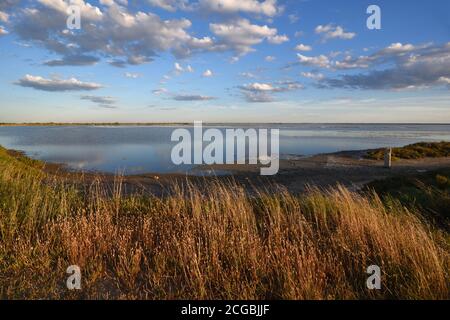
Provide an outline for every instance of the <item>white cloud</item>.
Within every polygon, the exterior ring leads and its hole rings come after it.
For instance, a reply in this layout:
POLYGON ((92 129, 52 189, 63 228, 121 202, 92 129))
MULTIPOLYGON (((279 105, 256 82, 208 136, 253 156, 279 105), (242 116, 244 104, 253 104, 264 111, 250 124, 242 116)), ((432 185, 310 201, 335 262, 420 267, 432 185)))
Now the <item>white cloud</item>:
POLYGON ((1 25, 0 27, 0 36, 3 35, 5 35, 9 33, 7 30, 5 30, 1 25))
POLYGON ((252 83, 242 86, 241 88, 245 89, 243 90, 256 91, 273 91, 277 90, 270 84, 265 83, 261 83, 255 82, 256 83, 252 83))
POLYGON ((208 69, 207 71, 206 69, 205 73, 204 71, 202 75, 204 77, 211 77, 213 76, 213 72, 212 71, 208 69))
POLYGON ((401 53, 405 53, 410 52, 416 49, 412 44, 404 44, 397 42, 399 43, 392 43, 392 44, 379 52, 382 54, 401 53))
POLYGON ((183 72, 184 70, 178 62, 176 62, 175 64, 174 62, 174 67, 176 72, 183 72))
POLYGON ((340 61, 334 61, 334 69, 357 69, 368 68, 372 65, 376 63, 381 64, 387 61, 396 60, 403 60, 408 61, 413 63, 417 56, 414 52, 419 52, 430 47, 430 44, 423 45, 419 46, 415 46, 411 44, 394 43, 368 56, 364 56, 354 57, 347 55, 340 61))
POLYGON ((265 61, 270 62, 272 62, 276 60, 276 57, 272 56, 268 55, 270 56, 266 56, 265 59, 265 61))
MULTIPOLYGON (((278 34, 277 29, 264 25, 252 24, 248 19, 232 17, 219 23, 209 23, 209 29, 214 36, 193 36, 189 31, 192 25, 191 21, 185 18, 171 19, 162 19, 154 13, 141 11, 130 12, 125 5, 126 1, 102 0, 98 7, 90 4, 83 0, 74 0, 75 5, 80 6, 82 17, 82 29, 76 32, 60 29, 66 25, 68 2, 61 0, 39 0, 36 6, 23 8, 17 15, 14 30, 22 41, 45 47, 52 53, 60 55, 61 64, 69 57, 85 55, 106 58, 113 66, 122 67, 150 62, 162 52, 170 52, 177 58, 184 58, 199 52, 219 52, 232 51, 236 58, 255 50, 253 46, 265 41, 275 44, 283 43, 288 40, 287 36, 278 34)), ((225 1, 202 1, 214 10, 221 8, 226 11, 256 13, 271 15, 279 11, 274 0, 259 1, 255 0, 245 0, 233 1, 225 1), (223 7, 218 6, 222 3, 223 7)), ((160 5, 170 3, 178 5, 184 1, 159 1, 160 5)))
POLYGON ((127 72, 123 75, 127 78, 136 79, 141 77, 142 75, 138 73, 133 73, 127 72))
POLYGON ((390 90, 419 89, 445 85, 450 77, 450 43, 440 45, 428 45, 418 46, 394 44, 377 52, 370 56, 356 58, 352 60, 347 59, 347 63, 351 63, 355 64, 364 62, 369 66, 378 67, 365 73, 340 75, 340 77, 327 79, 321 81, 321 86, 326 87, 380 90, 390 90), (408 52, 407 56, 404 52, 408 52), (382 70, 379 66, 383 66, 382 70))
POLYGON ((315 32, 318 34, 322 34, 322 40, 325 41, 331 39, 340 39, 349 40, 355 37, 356 33, 351 32, 347 32, 340 26, 335 26, 331 24, 327 24, 329 25, 320 25, 316 27, 315 32))
POLYGON ((0 22, 4 22, 4 23, 8 22, 9 18, 9 15, 6 13, 2 11, 0 11, 0 22))
POLYGON ((238 56, 234 56, 230 58, 229 61, 231 64, 237 63, 239 61, 240 57, 238 56))
POLYGON ((315 80, 322 80, 324 77, 324 75, 320 73, 305 72, 301 72, 301 74, 303 77, 315 80))
POLYGON ((450 77, 440 77, 438 80, 438 82, 445 84, 446 84, 450 85, 450 77))
POLYGON ((260 14, 272 17, 279 13, 282 10, 277 5, 277 0, 266 0, 262 1, 254 0, 199 0, 199 7, 204 10, 220 13, 235 13, 240 12, 256 14, 260 14))
POLYGON ((75 78, 70 78, 66 80, 57 78, 47 79, 40 76, 35 76, 27 74, 23 78, 19 80, 16 84, 23 87, 28 87, 33 88, 37 90, 50 91, 71 91, 90 90, 94 90, 102 88, 102 85, 95 83, 83 82, 75 78))
POLYGON ((276 36, 272 36, 268 37, 268 42, 274 44, 281 44, 290 40, 289 39, 286 35, 274 35, 276 36))
POLYGON ((248 19, 240 19, 223 23, 210 23, 210 30, 221 39, 217 49, 222 50, 230 49, 235 51, 240 56, 255 50, 251 47, 260 43, 267 39, 273 43, 286 41, 285 40, 284 36, 277 36, 277 29, 268 27, 267 25, 262 26, 250 23, 248 19))
POLYGON ((192 66, 188 65, 185 67, 183 67, 180 63, 176 62, 174 64, 174 70, 175 74, 179 74, 187 72, 192 73, 194 72, 194 68, 193 70, 192 66))
POLYGON ((111 1, 103 1, 104 7, 99 8, 89 4, 82 0, 74 0, 82 9, 82 29, 76 32, 60 29, 66 25, 68 2, 61 0, 39 0, 38 5, 32 8, 25 8, 18 13, 14 28, 21 40, 32 42, 46 48, 51 52, 64 56, 87 55, 96 55, 107 58, 114 66, 123 67, 128 64, 140 64, 149 62, 161 52, 171 52, 177 57, 185 57, 197 52, 228 50, 228 47, 218 48, 210 37, 194 37, 188 31, 192 24, 190 20, 184 18, 163 20, 157 15, 150 12, 142 12, 130 13, 127 8, 111 1))
POLYGON ((190 10, 191 8, 189 5, 189 1, 187 0, 147 0, 150 4, 154 6, 171 12, 175 12, 177 9, 186 10, 190 10))
POLYGON ((239 88, 244 97, 247 102, 271 102, 275 100, 273 96, 274 93, 278 93, 303 89, 303 85, 297 82, 293 81, 283 81, 276 83, 276 85, 268 83, 261 83, 257 82, 245 84, 246 85, 239 86, 239 88))
POLYGON ((331 63, 328 57, 324 55, 315 56, 309 57, 311 56, 305 56, 301 54, 297 54, 298 59, 299 63, 305 66, 311 66, 325 68, 329 68, 331 63))
POLYGON ((38 2, 49 8, 53 9, 61 13, 66 15, 70 5, 74 5, 80 8, 81 12, 81 16, 85 19, 89 21, 99 21, 103 18, 103 14, 99 8, 88 3, 82 0, 62 1, 64 0, 38 0, 38 2))
POLYGON ((352 58, 351 56, 347 55, 343 60, 334 62, 334 68, 337 69, 349 69, 364 68, 368 68, 369 66, 369 61, 368 57, 363 56, 356 59, 352 58))
POLYGON ((300 44, 298 44, 295 48, 295 50, 300 51, 311 51, 312 49, 312 47, 308 45, 300 44))
POLYGON ((258 77, 254 74, 250 72, 243 72, 238 74, 241 75, 239 76, 246 78, 254 78, 258 77))
POLYGON ((258 15, 264 15, 270 17, 277 15, 283 11, 283 7, 277 5, 277 0, 198 0, 189 2, 189 0, 146 0, 151 5, 163 9, 170 12, 175 12, 176 10, 195 11, 205 14, 212 13, 228 15, 243 13, 258 15))

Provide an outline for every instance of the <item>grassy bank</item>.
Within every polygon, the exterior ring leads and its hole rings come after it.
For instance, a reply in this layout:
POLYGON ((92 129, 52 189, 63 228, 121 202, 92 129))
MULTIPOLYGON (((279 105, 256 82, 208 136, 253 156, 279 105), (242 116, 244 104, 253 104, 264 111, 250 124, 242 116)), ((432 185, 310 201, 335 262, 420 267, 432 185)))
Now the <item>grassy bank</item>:
POLYGON ((401 175, 381 180, 373 181, 366 186, 366 190, 374 190, 382 198, 386 205, 390 205, 391 202, 400 202, 402 205, 411 210, 418 210, 426 220, 450 232, 450 169, 441 169, 412 175, 401 175))
POLYGON ((448 233, 433 227, 399 202, 387 206, 374 194, 363 196, 341 188, 327 192, 312 189, 302 196, 295 196, 285 191, 260 193, 255 197, 250 197, 239 184, 212 182, 201 192, 190 184, 174 185, 169 196, 159 198, 137 193, 130 196, 122 195, 120 179, 107 191, 98 181, 80 189, 65 183, 61 178, 48 176, 40 170, 40 163, 10 156, 4 149, 0 149, 0 298, 72 298, 215 299, 357 299, 362 298, 449 299, 450 263, 448 233), (80 265, 82 273, 82 290, 73 292, 66 289, 66 268, 70 265, 80 265), (380 265, 382 272, 382 290, 366 289, 367 267, 373 264, 380 265))
MULTIPOLYGON (((421 142, 404 146, 405 147, 392 148, 392 154, 393 160, 400 159, 420 159, 428 157, 433 158, 442 157, 446 157, 450 156, 450 142, 441 141, 443 142, 421 142)), ((385 149, 375 149, 367 153, 366 158, 376 160, 384 160, 384 155, 385 149)))

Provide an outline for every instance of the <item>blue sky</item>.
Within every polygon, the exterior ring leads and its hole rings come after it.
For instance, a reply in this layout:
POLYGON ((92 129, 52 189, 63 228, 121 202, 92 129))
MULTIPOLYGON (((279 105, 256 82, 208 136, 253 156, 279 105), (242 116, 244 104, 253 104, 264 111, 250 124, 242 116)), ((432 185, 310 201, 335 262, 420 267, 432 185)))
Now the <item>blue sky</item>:
POLYGON ((0 4, 0 122, 190 122, 196 120, 217 122, 450 122, 450 2, 446 0, 420 1, 380 1, 348 0, 344 1, 208 0, 129 0, 71 1, 81 9, 81 30, 67 30, 67 0, 3 0, 0 4), (373 3, 381 8, 381 30, 368 30, 366 9, 373 3))

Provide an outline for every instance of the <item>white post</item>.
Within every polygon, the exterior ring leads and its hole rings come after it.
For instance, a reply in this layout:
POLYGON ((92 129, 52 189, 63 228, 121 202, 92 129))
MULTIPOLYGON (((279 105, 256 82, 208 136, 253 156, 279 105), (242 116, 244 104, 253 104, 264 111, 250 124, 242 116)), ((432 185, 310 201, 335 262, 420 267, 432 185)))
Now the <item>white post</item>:
POLYGON ((384 158, 384 167, 387 168, 391 168, 392 164, 392 150, 391 148, 387 148, 385 149, 384 158))

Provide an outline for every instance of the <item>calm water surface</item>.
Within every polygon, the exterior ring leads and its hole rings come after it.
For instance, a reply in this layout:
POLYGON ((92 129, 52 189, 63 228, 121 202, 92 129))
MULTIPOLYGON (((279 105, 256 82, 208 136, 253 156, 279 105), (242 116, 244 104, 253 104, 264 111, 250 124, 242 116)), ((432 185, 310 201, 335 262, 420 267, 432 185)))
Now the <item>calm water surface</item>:
MULTIPOLYGON (((101 171, 113 173, 120 171, 126 174, 188 172, 193 166, 175 166, 170 159, 171 149, 177 142, 170 142, 171 132, 180 126, 58 126, 26 127, 0 127, 0 146, 23 151, 29 156, 36 159, 57 163, 62 163, 75 170, 94 171, 101 171)), ((450 125, 398 125, 312 124, 256 125, 247 125, 254 128, 280 128, 280 149, 281 157, 302 156, 346 150, 366 149, 390 146, 400 146, 421 141, 450 141, 450 125)), ((221 129, 234 128, 234 125, 222 125, 221 129)), ((238 124, 239 129, 247 126, 238 124)))

